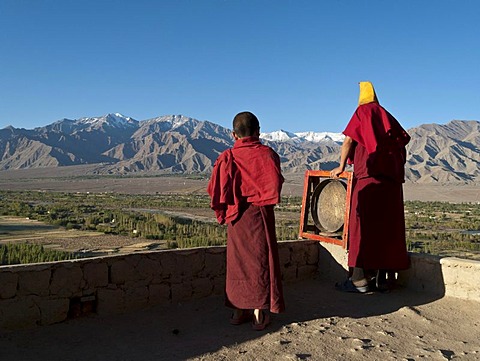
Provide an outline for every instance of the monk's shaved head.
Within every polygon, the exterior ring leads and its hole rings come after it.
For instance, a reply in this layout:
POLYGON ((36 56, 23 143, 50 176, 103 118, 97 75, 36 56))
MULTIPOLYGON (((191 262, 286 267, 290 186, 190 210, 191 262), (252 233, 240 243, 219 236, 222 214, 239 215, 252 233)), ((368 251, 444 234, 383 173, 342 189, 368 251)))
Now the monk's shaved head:
POLYGON ((239 138, 255 135, 257 131, 259 132, 260 127, 259 122, 256 116, 253 113, 245 111, 247 112, 242 112, 237 114, 234 118, 233 123, 233 130, 239 138))

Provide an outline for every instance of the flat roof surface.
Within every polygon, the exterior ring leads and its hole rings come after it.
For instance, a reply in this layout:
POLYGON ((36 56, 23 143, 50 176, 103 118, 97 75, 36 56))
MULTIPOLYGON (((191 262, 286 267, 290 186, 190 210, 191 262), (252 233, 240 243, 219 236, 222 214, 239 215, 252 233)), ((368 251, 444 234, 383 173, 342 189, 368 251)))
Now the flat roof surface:
POLYGON ((253 331, 249 324, 234 326, 228 322, 231 312, 223 305, 224 299, 218 296, 166 306, 161 306, 120 315, 104 316, 93 315, 59 324, 12 332, 0 331, 0 360, 9 360, 63 360, 157 360, 379 360, 480 360, 480 303, 448 297, 436 296, 405 289, 397 289, 389 293, 355 294, 340 292, 334 289, 334 280, 313 279, 284 285, 287 308, 285 313, 272 316, 272 323, 263 331, 253 331))

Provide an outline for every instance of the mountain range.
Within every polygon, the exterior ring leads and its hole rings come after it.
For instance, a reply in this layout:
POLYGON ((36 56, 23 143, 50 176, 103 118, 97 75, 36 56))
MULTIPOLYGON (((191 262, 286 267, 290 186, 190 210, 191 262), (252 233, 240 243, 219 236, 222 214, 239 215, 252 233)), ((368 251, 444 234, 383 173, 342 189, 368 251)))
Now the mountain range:
MULTIPOLYGON (((116 113, 98 117, 87 117, 75 120, 62 119, 44 127, 26 129, 9 126, 0 130, 0 170, 96 164, 95 170, 96 174, 128 174, 136 172, 161 173, 209 173, 218 155, 233 144, 231 130, 208 121, 201 121, 181 115, 169 115, 141 121, 116 113)), ((447 124, 427 124, 407 130, 412 138, 407 148, 406 179, 413 182, 468 183, 480 183, 480 121, 453 120, 447 124)), ((306 132, 296 133, 281 130, 274 132, 261 134, 262 142, 272 147, 280 155, 283 172, 303 172, 307 169, 333 169, 338 163, 343 134, 324 132, 306 132)))

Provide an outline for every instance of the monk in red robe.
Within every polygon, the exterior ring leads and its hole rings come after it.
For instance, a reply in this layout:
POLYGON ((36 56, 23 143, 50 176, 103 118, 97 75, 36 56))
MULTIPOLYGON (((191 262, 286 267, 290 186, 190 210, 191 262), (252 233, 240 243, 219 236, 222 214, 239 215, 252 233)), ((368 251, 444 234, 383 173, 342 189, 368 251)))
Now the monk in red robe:
POLYGON ((343 133, 345 137, 341 150, 340 166, 331 171, 331 176, 335 178, 344 170, 347 161, 354 165, 353 185, 349 223, 349 242, 348 265, 350 269, 350 278, 344 283, 336 286, 341 290, 355 292, 366 292, 375 287, 385 287, 387 272, 390 280, 394 281, 394 271, 402 270, 409 267, 409 259, 406 247, 403 195, 404 167, 406 160, 405 146, 411 138, 393 116, 379 104, 373 85, 369 82, 360 82, 360 90, 359 105, 343 133))
POLYGON ((249 112, 243 112, 236 115, 233 121, 233 136, 235 140, 233 148, 225 151, 216 160, 207 191, 211 198, 211 207, 215 212, 219 224, 227 223, 226 292, 226 305, 234 309, 230 323, 239 324, 252 320, 252 327, 256 330, 263 330, 270 321, 269 311, 277 314, 285 310, 275 226, 274 205, 280 202, 280 194, 284 179, 281 173, 279 156, 269 147, 261 144, 259 139, 260 129, 259 122, 255 115, 249 112))

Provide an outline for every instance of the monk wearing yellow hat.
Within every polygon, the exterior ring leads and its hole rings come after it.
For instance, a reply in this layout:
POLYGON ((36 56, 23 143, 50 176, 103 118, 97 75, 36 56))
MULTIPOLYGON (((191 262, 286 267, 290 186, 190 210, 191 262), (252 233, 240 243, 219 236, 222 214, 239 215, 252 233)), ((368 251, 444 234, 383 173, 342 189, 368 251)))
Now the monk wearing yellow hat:
POLYGON ((344 283, 337 284, 337 288, 343 291, 364 293, 373 289, 385 289, 387 273, 389 283, 394 282, 395 272, 409 267, 409 261, 405 239, 405 226, 403 197, 404 167, 406 160, 406 145, 411 138, 393 116, 380 105, 371 82, 360 82, 359 105, 343 133, 345 137, 341 150, 340 166, 331 171, 331 176, 335 178, 344 170, 347 162, 354 165, 354 173, 349 226, 348 266, 350 270, 348 279, 344 283))

